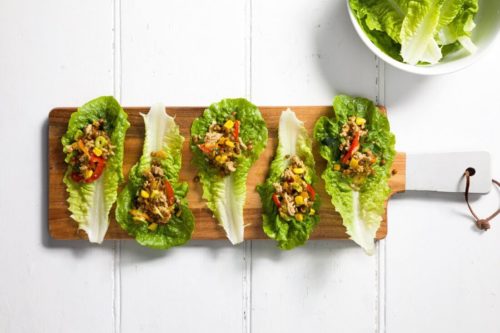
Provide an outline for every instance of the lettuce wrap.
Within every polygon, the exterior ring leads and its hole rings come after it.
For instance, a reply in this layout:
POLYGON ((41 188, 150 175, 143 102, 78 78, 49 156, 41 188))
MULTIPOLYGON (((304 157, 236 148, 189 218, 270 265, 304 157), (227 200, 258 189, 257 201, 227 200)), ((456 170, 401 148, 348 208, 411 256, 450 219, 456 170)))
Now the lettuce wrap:
POLYGON ((194 120, 191 129, 191 147, 193 154, 193 163, 198 169, 198 173, 203 189, 203 198, 207 201, 207 205, 225 231, 228 238, 233 245, 244 241, 244 226, 243 211, 246 195, 246 182, 249 170, 266 146, 268 135, 266 125, 258 108, 245 99, 225 99, 217 103, 213 104, 204 111, 202 116, 194 120))
POLYGON ((178 181, 181 167, 181 152, 184 139, 179 132, 179 127, 175 122, 173 118, 166 114, 164 106, 159 104, 152 107, 146 115, 142 114, 145 124, 145 137, 141 159, 131 168, 126 186, 119 195, 117 203, 116 214, 117 221, 122 228, 135 238, 139 244, 156 249, 166 249, 186 243, 191 237, 194 227, 194 217, 188 206, 186 198, 188 187, 187 183, 178 181))
POLYGON ((102 243, 109 225, 109 211, 116 200, 119 183, 123 180, 122 166, 123 160, 123 146, 126 132, 129 126, 127 115, 116 100, 110 96, 96 98, 85 104, 72 114, 68 125, 68 129, 61 140, 66 155, 65 162, 69 165, 63 179, 67 189, 69 209, 71 216, 78 224, 79 228, 86 232, 91 243, 102 243))
POLYGON ((312 143, 302 122, 298 120, 294 112, 289 109, 281 113, 278 136, 279 140, 275 156, 271 164, 268 177, 265 182, 257 187, 262 202, 263 212, 263 230, 271 238, 277 240, 279 249, 288 250, 304 244, 308 239, 313 229, 319 221, 319 211, 320 201, 313 187, 316 180, 314 159, 312 151, 312 143))
POLYGON ((388 182, 391 172, 391 167, 395 154, 395 137, 390 131, 388 119, 372 101, 362 98, 357 98, 341 95, 334 98, 333 106, 334 112, 333 117, 321 117, 317 122, 314 129, 314 138, 320 145, 320 154, 327 162, 327 166, 321 177, 325 180, 326 191, 332 197, 332 203, 341 216, 348 235, 369 254, 374 254, 374 239, 381 222, 384 211, 384 204, 391 192, 388 182))

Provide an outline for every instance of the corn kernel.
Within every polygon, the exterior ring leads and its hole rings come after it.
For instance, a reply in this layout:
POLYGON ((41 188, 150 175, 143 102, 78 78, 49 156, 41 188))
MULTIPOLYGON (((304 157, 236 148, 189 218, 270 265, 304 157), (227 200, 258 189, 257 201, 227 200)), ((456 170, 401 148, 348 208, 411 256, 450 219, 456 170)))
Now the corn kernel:
POLYGON ((304 191, 304 192, 301 193, 301 196, 304 198, 309 198, 309 193, 304 191))
POLYGON ((297 213, 296 215, 295 213, 295 217, 297 221, 302 222, 303 220, 303 215, 301 213, 297 213))
POLYGON ((340 171, 341 169, 341 165, 337 163, 333 166, 334 171, 340 171))
POLYGON ((302 174, 306 171, 302 168, 294 168, 293 171, 295 174, 302 174))
POLYGON ((357 117, 355 121, 355 123, 359 126, 364 125, 366 123, 366 119, 365 119, 361 117, 357 117))
POLYGON ((301 196, 296 196, 295 199, 295 204, 298 206, 300 206, 304 204, 304 198, 301 196))
POLYGON ((314 215, 315 214, 315 210, 312 208, 311 207, 309 214, 310 215, 314 215))
POLYGON ((84 174, 84 178, 86 179, 90 178, 93 174, 93 171, 91 170, 86 170, 84 174))
POLYGON ((167 153, 165 151, 161 150, 157 151, 156 151, 152 153, 151 152, 152 157, 159 158, 159 159, 163 159, 167 158, 167 153))
POLYGON ((102 149, 96 147, 94 149, 93 147, 93 152, 97 157, 98 155, 98 157, 102 155, 103 152, 102 149))
POLYGON ((148 227, 148 229, 152 231, 156 231, 158 227, 158 224, 156 223, 151 223, 148 227))
POLYGON ((232 141, 228 140, 225 142, 226 146, 233 148, 235 147, 234 143, 232 141))
POLYGON ((221 155, 220 158, 220 163, 222 164, 226 162, 228 157, 227 155, 221 155))
POLYGON ((216 162, 221 163, 221 155, 219 155, 215 157, 216 162))
POLYGON ((153 199, 159 196, 160 195, 160 191, 156 190, 153 190, 151 193, 150 197, 153 199))
POLYGON ((144 198, 149 198, 150 196, 148 192, 144 190, 141 190, 140 195, 144 198))
POLYGON ((349 164, 349 165, 351 168, 355 168, 357 167, 359 163, 358 162, 360 161, 356 160, 358 159, 352 158, 349 164))
POLYGON ((224 127, 228 129, 232 129, 234 126, 234 122, 231 120, 227 120, 225 124, 224 123, 224 127))
POLYGON ((291 185, 292 189, 296 190, 298 192, 302 192, 303 190, 302 186, 300 186, 300 184, 293 182, 295 183, 291 183, 291 185))

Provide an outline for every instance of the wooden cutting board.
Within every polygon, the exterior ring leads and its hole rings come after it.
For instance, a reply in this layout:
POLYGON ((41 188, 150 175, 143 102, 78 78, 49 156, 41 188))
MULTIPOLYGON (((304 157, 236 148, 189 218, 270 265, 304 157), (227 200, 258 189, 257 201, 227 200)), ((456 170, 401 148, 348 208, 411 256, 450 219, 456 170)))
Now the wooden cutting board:
MULTIPOLYGON (((49 172, 48 224, 50 236, 56 240, 87 239, 85 232, 78 230, 77 223, 70 218, 67 202, 67 194, 63 179, 66 168, 61 138, 66 131, 70 115, 77 108, 55 108, 49 114, 48 152, 49 172)), ((188 203, 195 217, 195 228, 192 239, 210 240, 226 238, 224 231, 213 217, 202 198, 201 184, 193 181, 197 172, 196 168, 190 163, 192 156, 189 146, 190 128, 193 120, 202 114, 204 107, 167 107, 167 112, 175 118, 180 127, 181 134, 186 138, 183 148, 183 161, 180 179, 189 183, 188 203)), ((268 126, 269 138, 267 147, 250 171, 247 183, 247 197, 244 210, 245 224, 245 239, 266 239, 267 237, 262 230, 261 207, 260 197, 255 190, 256 185, 264 181, 277 144, 278 128, 280 113, 288 107, 259 107, 268 126)), ((123 171, 126 179, 131 166, 136 163, 141 155, 144 135, 144 124, 140 113, 147 113, 149 107, 129 107, 123 109, 128 113, 131 126, 127 132, 125 143, 123 171)), ((320 222, 312 234, 310 239, 348 239, 340 215, 336 213, 324 188, 323 179, 315 186, 322 200, 322 206, 320 212, 320 222)), ((317 119, 322 116, 332 114, 332 106, 301 106, 291 108, 304 123, 310 135, 317 119)), ((393 167, 395 173, 390 180, 392 194, 405 191, 405 153, 397 153, 393 167)), ((110 218, 110 225, 105 239, 131 239, 129 235, 119 227, 115 220, 113 206, 110 218)), ((327 163, 319 156, 317 144, 313 146, 316 162, 316 170, 319 176, 327 163)), ((375 238, 382 239, 387 235, 387 213, 375 238)))

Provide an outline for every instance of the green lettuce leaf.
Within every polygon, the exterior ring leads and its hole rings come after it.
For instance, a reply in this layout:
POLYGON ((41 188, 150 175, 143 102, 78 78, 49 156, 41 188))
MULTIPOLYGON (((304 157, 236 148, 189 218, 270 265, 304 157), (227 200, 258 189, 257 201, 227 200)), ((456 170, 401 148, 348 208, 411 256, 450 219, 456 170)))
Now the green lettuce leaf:
POLYGON ((333 117, 321 117, 317 122, 314 129, 314 136, 320 145, 320 154, 327 162, 327 167, 322 175, 327 193, 332 197, 332 203, 337 211, 341 215, 348 234, 357 243, 369 254, 373 254, 375 234, 379 227, 384 211, 384 204, 391 192, 388 183, 395 154, 395 136, 391 133, 387 117, 369 100, 362 98, 354 98, 343 95, 335 97, 333 105, 334 109, 333 117), (366 127, 369 132, 362 147, 368 148, 377 156, 379 162, 374 165, 374 174, 369 176, 358 191, 353 190, 351 178, 338 171, 334 171, 333 165, 339 162, 341 157, 339 148, 342 125, 347 122, 348 118, 353 115, 367 119, 366 127), (384 163, 380 163, 383 159, 384 163))
POLYGON ((434 64, 441 60, 444 56, 462 47, 472 54, 477 50, 470 37, 475 25, 473 20, 478 11, 478 0, 422 0, 418 1, 406 0, 349 0, 351 10, 369 39, 384 52, 398 61, 403 61, 410 64, 434 64))
POLYGON ((422 1, 410 1, 407 14, 403 22, 400 35, 401 43, 402 47, 401 52, 404 62, 414 65, 420 62, 424 62, 432 64, 436 63, 443 57, 439 46, 434 38, 434 35, 438 25, 440 16, 440 9, 445 0, 437 0, 431 1, 426 0, 422 1))
POLYGON ((188 190, 187 182, 179 182, 179 174, 181 167, 181 154, 184 138, 180 135, 179 128, 174 119, 166 114, 164 105, 159 104, 152 107, 146 115, 142 114, 145 124, 146 133, 143 148, 143 153, 140 159, 131 169, 126 187, 120 192, 117 203, 116 214, 117 221, 122 228, 135 238, 139 244, 157 249, 165 249, 184 244, 190 239, 194 228, 194 217, 188 206, 186 198, 188 190), (165 176, 171 184, 176 196, 180 201, 181 216, 173 215, 168 223, 159 225, 155 231, 148 230, 148 224, 135 222, 129 212, 132 208, 136 194, 144 182, 143 173, 150 168, 151 160, 151 153, 161 150, 165 151, 167 157, 161 160, 161 165, 165 176))
MULTIPOLYGON (((86 232, 91 243, 102 243, 109 225, 108 214, 117 197, 117 191, 119 184, 123 179, 122 167, 123 161, 123 147, 126 132, 129 126, 127 115, 116 100, 110 96, 96 98, 85 104, 72 114, 68 125, 68 129, 61 141, 64 147, 72 143, 77 132, 83 130, 87 125, 95 120, 105 119, 106 123, 105 128, 115 148, 114 153, 107 161, 104 171, 98 180, 88 184, 75 182, 70 177, 72 170, 68 167, 63 180, 67 187, 69 208, 72 218, 78 222, 79 228, 86 232)), ((67 163, 72 154, 68 153, 65 159, 67 163)))
POLYGON ((457 44, 466 49, 469 53, 473 53, 477 51, 477 46, 472 42, 471 38, 472 32, 476 26, 474 20, 475 15, 478 13, 479 8, 477 0, 447 0, 455 5, 450 5, 451 9, 449 9, 450 13, 448 16, 449 25, 442 24, 438 34, 438 38, 443 45, 457 44), (460 2, 461 6, 456 5, 460 2))
POLYGON ((191 128, 191 136, 197 135, 203 138, 212 122, 223 123, 234 112, 236 116, 241 122, 239 135, 244 142, 252 141, 253 149, 249 151, 245 151, 237 161, 236 171, 225 177, 220 176, 218 170, 211 166, 204 155, 195 143, 191 141, 191 148, 193 152, 193 163, 197 167, 203 189, 203 197, 207 202, 208 206, 224 229, 228 238, 233 245, 244 241, 244 231, 243 208, 246 196, 246 182, 249 170, 266 146, 268 135, 266 125, 258 108, 244 99, 225 99, 217 103, 213 104, 204 111, 203 115, 194 121, 191 128))
MULTIPOLYGON (((285 157, 296 155, 304 162, 306 169, 305 180, 313 186, 316 180, 314 159, 312 151, 312 143, 302 122, 298 120, 294 112, 289 109, 281 113, 278 137, 279 141, 275 157, 270 167, 269 174, 265 182, 256 188, 259 193, 261 198, 263 210, 263 230, 269 237, 278 241, 278 248, 285 250, 289 250, 304 244, 308 239, 313 229, 317 224, 319 220, 318 214, 314 214, 313 216, 305 215, 303 221, 298 221, 291 216, 285 221, 279 214, 278 209, 271 198, 275 192, 273 183, 280 182, 281 176, 284 171, 289 165, 289 158, 285 157)), ((320 203, 319 196, 316 197, 313 208, 317 212, 319 212, 320 203)))

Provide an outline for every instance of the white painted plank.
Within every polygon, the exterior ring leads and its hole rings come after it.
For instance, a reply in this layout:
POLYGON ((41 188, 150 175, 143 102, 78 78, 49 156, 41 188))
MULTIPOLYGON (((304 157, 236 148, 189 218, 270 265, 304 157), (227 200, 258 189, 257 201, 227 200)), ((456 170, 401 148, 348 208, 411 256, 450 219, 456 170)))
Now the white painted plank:
POLYGON ((253 248, 252 283, 252 332, 373 332, 375 323, 375 262, 374 257, 366 256, 360 248, 350 241, 311 241, 304 247, 285 252, 278 249, 275 244, 269 241, 254 241, 253 248))
MULTIPOLYGON (((253 2, 252 29, 252 96, 255 103, 274 105, 301 105, 330 104, 335 94, 344 93, 376 99, 376 59, 362 44, 356 35, 346 14, 345 1, 271 1, 257 0, 253 2)), ((254 241, 252 256, 252 332, 370 332, 375 330, 377 289, 376 284, 376 257, 369 257, 350 241, 312 241, 307 246, 287 252, 279 251, 273 241, 254 241)))
POLYGON ((112 307, 112 244, 108 243, 100 247, 83 242, 60 242, 49 240, 47 230, 47 117, 51 108, 62 105, 79 105, 99 95, 112 93, 112 1, 80 1, 76 3, 52 0, 43 2, 25 1, 0 1, 0 111, 4 119, 0 123, 0 139, 3 162, 0 166, 0 205, 2 230, 0 237, 0 332, 109 332, 113 330, 112 307))
POLYGON ((124 243, 122 250, 122 332, 157 332, 161 331, 178 332, 194 332, 207 331, 238 332, 242 330, 242 307, 244 263, 242 259, 244 249, 242 244, 232 248, 226 241, 215 241, 203 242, 197 241, 185 246, 167 251, 157 251, 141 247, 133 242, 124 243))
MULTIPOLYGON (((473 224, 461 194, 407 193, 395 197, 390 204, 389 214, 390 226, 387 242, 387 332, 480 332, 491 333, 500 331, 500 283, 500 254, 498 247, 500 236, 499 220, 494 221, 492 229, 486 233, 478 232, 473 224)), ((416 152, 488 150, 492 156, 493 177, 500 178, 498 171, 500 134, 497 127, 500 122, 500 103, 498 99, 498 88, 500 84, 500 41, 497 42, 491 52, 478 63, 461 72, 436 78, 425 78, 404 74, 386 66, 386 98, 393 129, 397 136, 399 150, 416 152)), ((476 200, 473 204, 480 216, 485 217, 498 207, 498 191, 493 191, 487 196, 475 196, 476 200)))
MULTIPOLYGON (((167 105, 207 105, 223 98, 244 96, 247 71, 245 53, 246 48, 245 3, 227 0, 209 1, 196 0, 180 1, 127 1, 122 4, 122 100, 124 105, 145 105, 161 101, 167 105)), ((217 331, 228 332, 242 331, 244 325, 244 307, 242 299, 246 291, 243 281, 245 275, 244 246, 233 247, 227 241, 213 242, 193 242, 183 247, 165 252, 141 248, 133 242, 122 242, 121 301, 122 332, 151 332, 160 331, 183 332, 217 331)))
POLYGON ((222 0, 212 1, 193 0, 185 1, 181 0, 169 1, 128 1, 123 3, 122 30, 123 102, 129 105, 151 103, 162 101, 167 105, 205 105, 229 97, 244 97, 246 68, 245 63, 245 3, 241 1, 222 0))
POLYGON ((374 98, 376 91, 375 86, 376 74, 374 57, 357 36, 347 15, 347 7, 344 1, 315 0, 277 1, 254 0, 253 4, 252 33, 252 98, 257 104, 293 105, 330 104, 336 94, 342 93, 374 98))

